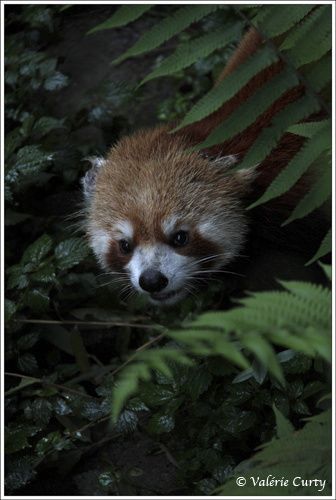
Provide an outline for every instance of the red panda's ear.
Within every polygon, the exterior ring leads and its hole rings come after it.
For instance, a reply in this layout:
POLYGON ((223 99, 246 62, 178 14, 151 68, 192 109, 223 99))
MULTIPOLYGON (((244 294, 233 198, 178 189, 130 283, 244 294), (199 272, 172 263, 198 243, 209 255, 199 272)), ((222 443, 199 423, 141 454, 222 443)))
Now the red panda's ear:
POLYGON ((87 171, 85 175, 81 180, 81 182, 83 189, 84 196, 87 202, 90 199, 95 189, 96 181, 97 174, 99 169, 105 164, 105 159, 101 157, 89 157, 84 159, 89 161, 92 165, 91 169, 87 171))
POLYGON ((248 188, 258 176, 260 172, 258 172, 258 165, 255 165, 255 166, 238 170, 234 173, 234 175, 236 179, 240 183, 246 185, 248 188))
POLYGON ((230 173, 230 168, 235 166, 239 167, 239 155, 227 155, 225 156, 219 155, 215 157, 212 157, 206 153, 201 153, 202 156, 206 158, 217 168, 223 171, 223 172, 227 171, 229 175, 232 175, 235 180, 244 188, 244 187, 248 189, 253 182, 255 180, 259 173, 257 169, 258 165, 252 167, 246 168, 239 170, 239 168, 230 173))

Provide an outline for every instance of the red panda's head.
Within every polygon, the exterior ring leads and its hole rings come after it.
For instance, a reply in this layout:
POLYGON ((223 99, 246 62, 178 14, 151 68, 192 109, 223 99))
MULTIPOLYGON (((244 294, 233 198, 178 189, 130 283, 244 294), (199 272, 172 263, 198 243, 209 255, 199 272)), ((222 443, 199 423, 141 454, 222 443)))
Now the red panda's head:
POLYGON ((90 243, 102 267, 126 279, 135 290, 146 295, 152 303, 170 305, 183 298, 197 283, 199 278, 205 278, 208 272, 217 270, 233 260, 241 250, 247 230, 247 221, 240 199, 249 186, 253 174, 249 171, 240 171, 227 176, 227 166, 237 161, 232 156, 210 159, 188 149, 188 144, 180 137, 172 137, 164 127, 152 130, 139 132, 123 139, 110 151, 106 159, 96 159, 92 168, 83 179, 84 192, 87 205, 87 217, 86 228, 90 243))

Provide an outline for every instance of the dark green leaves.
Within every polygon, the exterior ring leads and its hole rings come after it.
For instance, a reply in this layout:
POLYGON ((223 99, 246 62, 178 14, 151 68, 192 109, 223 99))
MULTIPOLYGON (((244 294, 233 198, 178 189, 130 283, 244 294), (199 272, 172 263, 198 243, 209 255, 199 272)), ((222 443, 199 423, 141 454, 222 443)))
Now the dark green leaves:
POLYGON ((277 75, 262 87, 246 101, 242 103, 239 109, 239 113, 234 113, 210 133, 206 140, 198 146, 199 150, 213 145, 222 143, 241 132, 250 125, 264 112, 286 91, 298 85, 299 81, 297 75, 289 71, 285 71, 277 75))
POLYGON ((114 62, 116 64, 121 62, 126 59, 152 50, 179 33, 193 23, 199 20, 221 7, 217 5, 195 5, 182 7, 172 14, 156 24, 139 39, 136 43, 114 62))
POLYGON ((128 7, 127 5, 119 7, 115 14, 105 21, 91 29, 87 34, 91 34, 103 30, 120 27, 130 23, 141 17, 147 11, 152 8, 152 5, 145 4, 141 5, 134 4, 128 7))
POLYGON ((240 66, 231 74, 210 91, 201 99, 195 105, 186 115, 176 130, 180 129, 192 123, 200 120, 215 111, 237 93, 244 85, 248 83, 250 79, 263 69, 269 66, 273 63, 277 61, 278 57, 272 48, 267 47, 263 47, 247 60, 245 64, 240 66))
MULTIPOLYGON (((282 170, 267 189, 262 197, 250 206, 251 208, 279 196, 290 189, 308 169, 311 164, 325 151, 329 149, 331 145, 330 125, 326 124, 322 129, 312 136, 298 153, 294 157, 289 163, 286 168, 282 170)), ((245 159, 243 163, 247 163, 245 159)))
POLYGON ((240 31, 240 25, 238 24, 233 26, 228 26, 220 30, 207 34, 195 39, 192 39, 179 46, 176 51, 161 62, 159 66, 150 73, 141 83, 142 84, 155 78, 173 74, 189 66, 202 58, 206 57, 214 51, 223 47, 237 38, 240 31))
POLYGON ((63 241, 56 246, 55 250, 56 266, 61 270, 66 270, 78 264, 87 257, 89 253, 89 249, 85 242, 82 238, 70 238, 70 239, 63 241))

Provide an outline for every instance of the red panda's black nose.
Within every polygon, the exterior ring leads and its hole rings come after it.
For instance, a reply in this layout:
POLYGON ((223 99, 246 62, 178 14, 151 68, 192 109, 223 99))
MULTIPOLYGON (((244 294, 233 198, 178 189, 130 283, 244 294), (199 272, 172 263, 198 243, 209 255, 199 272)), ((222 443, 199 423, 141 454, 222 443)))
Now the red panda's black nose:
POLYGON ((147 269, 141 274, 139 279, 139 283, 142 289, 148 292, 159 292, 167 286, 168 282, 168 278, 160 272, 153 269, 147 269))

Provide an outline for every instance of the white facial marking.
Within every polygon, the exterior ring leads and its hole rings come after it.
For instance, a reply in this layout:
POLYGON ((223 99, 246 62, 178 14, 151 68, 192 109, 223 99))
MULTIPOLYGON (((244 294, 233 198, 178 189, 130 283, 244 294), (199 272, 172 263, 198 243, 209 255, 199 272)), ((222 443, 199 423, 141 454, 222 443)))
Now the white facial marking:
POLYGON ((116 223, 113 228, 113 235, 117 237, 124 238, 130 240, 132 240, 134 233, 133 227, 130 221, 126 220, 124 220, 116 223))
POLYGON ((106 231, 102 229, 92 229, 90 233, 90 238, 91 246, 98 260, 103 267, 107 266, 106 260, 106 256, 108 252, 111 239, 110 234, 106 231))
POLYGON ((182 230, 187 231, 190 229, 189 225, 179 222, 181 221, 181 217, 177 215, 174 215, 167 218, 167 219, 162 222, 162 229, 166 237, 168 237, 175 231, 177 231, 182 230))

